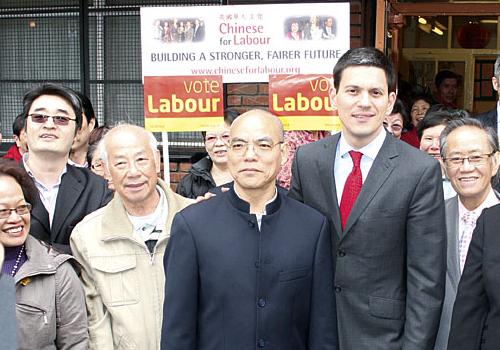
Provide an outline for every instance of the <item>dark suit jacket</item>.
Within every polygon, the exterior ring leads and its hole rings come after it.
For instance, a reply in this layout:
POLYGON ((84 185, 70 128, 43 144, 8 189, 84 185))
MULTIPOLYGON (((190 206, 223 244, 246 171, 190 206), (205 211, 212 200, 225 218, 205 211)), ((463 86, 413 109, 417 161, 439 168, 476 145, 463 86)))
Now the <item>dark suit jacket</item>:
POLYGON ((478 115, 475 117, 479 120, 485 125, 491 127, 498 133, 498 126, 497 121, 498 123, 497 108, 497 104, 493 109, 478 115))
POLYGON ((256 216, 249 213, 249 205, 237 197, 233 189, 207 201, 188 207, 176 215, 172 225, 171 236, 164 259, 166 279, 161 349, 168 350, 248 350, 261 347, 277 350, 322 350, 337 349, 337 337, 330 234, 327 221, 320 213, 288 197, 279 190, 277 199, 266 207, 267 215, 263 216, 260 232, 257 223, 256 216))
POLYGON ((49 225, 49 216, 39 196, 37 196, 31 214, 31 223, 30 234, 39 239, 54 245, 58 249, 66 253, 71 253, 69 245, 69 238, 72 231, 76 224, 82 220, 86 215, 102 207, 110 201, 112 197, 112 193, 108 190, 107 183, 103 178, 94 174, 87 169, 75 167, 68 164, 67 171, 62 177, 60 187, 58 192, 52 226, 49 225))
POLYGON ((382 147, 373 163, 347 221, 346 228, 342 230, 334 176, 335 151, 341 134, 337 134, 299 148, 292 166, 291 196, 317 209, 329 217, 333 228, 334 250, 336 256, 335 285, 340 349, 370 350, 433 349, 443 301, 446 263, 446 234, 441 172, 438 162, 420 151, 392 137, 386 137, 382 147))
POLYGON ((500 346, 500 274, 499 270, 500 264, 500 236, 499 232, 500 222, 500 204, 490 208, 484 209, 477 222, 469 249, 464 269, 459 285, 453 310, 450 333, 448 344, 448 350, 497 350, 500 346))

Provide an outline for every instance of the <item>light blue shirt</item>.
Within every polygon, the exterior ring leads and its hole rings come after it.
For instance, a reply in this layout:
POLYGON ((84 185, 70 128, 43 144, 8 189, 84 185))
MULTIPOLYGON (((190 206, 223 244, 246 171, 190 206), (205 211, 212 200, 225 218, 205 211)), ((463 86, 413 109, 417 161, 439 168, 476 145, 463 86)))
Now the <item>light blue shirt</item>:
POLYGON ((340 204, 344 186, 348 176, 352 170, 353 166, 353 162, 348 152, 352 150, 363 153, 360 164, 362 175, 363 184, 364 183, 374 161, 383 144, 387 134, 384 128, 381 128, 379 134, 367 145, 359 149, 357 149, 348 144, 343 134, 341 133, 340 139, 337 145, 334 168, 334 173, 337 196, 338 203, 340 204))

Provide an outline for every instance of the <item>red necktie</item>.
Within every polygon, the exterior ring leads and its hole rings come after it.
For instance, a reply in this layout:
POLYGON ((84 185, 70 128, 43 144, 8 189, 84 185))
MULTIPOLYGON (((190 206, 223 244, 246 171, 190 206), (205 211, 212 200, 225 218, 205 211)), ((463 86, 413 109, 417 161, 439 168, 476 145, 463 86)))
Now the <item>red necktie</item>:
POLYGON ((351 173, 349 174, 345 183, 341 199, 340 208, 340 212, 341 218, 342 228, 345 228, 346 222, 352 207, 354 204, 358 195, 359 195, 362 185, 362 175, 360 165, 361 158, 363 154, 360 152, 354 151, 350 151, 349 154, 351 156, 353 163, 353 167, 351 173))

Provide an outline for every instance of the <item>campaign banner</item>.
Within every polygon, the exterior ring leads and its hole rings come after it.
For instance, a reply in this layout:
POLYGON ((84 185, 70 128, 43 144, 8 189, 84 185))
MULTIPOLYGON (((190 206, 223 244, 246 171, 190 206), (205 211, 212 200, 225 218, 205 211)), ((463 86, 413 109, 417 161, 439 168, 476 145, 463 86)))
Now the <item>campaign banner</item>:
POLYGON ((144 80, 144 99, 145 129, 155 132, 172 131, 204 131, 223 123, 223 85, 221 76, 177 76, 173 77, 157 76, 146 76, 144 80))
POLYGON ((326 130, 335 132, 340 131, 341 127, 340 120, 332 104, 330 94, 332 87, 332 80, 331 75, 311 74, 309 75, 271 75, 269 78, 269 110, 280 118, 284 126, 285 130, 326 130))
POLYGON ((141 35, 143 76, 185 76, 222 75, 224 83, 257 82, 267 82, 270 74, 330 74, 338 58, 350 48, 350 4, 346 3, 315 3, 217 6, 141 7, 141 35))

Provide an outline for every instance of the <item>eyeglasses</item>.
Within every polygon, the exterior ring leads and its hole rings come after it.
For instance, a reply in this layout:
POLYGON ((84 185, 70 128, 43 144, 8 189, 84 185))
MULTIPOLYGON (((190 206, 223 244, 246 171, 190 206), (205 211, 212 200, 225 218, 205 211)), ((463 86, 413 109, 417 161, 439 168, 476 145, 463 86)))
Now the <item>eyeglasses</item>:
POLYGON ((18 215, 24 215, 28 214, 31 210, 32 207, 30 203, 25 203, 27 204, 20 205, 15 208, 4 209, 0 209, 0 219, 6 219, 10 217, 11 213, 15 211, 18 215))
POLYGON ((443 158, 443 160, 448 168, 457 168, 463 165, 465 160, 467 160, 470 165, 474 166, 478 166, 486 163, 489 158, 497 152, 491 152, 493 153, 485 154, 473 155, 466 157, 455 157, 443 158))
POLYGON ((40 114, 30 114, 31 120, 35 123, 39 123, 41 124, 46 123, 49 118, 52 118, 54 124, 56 125, 63 126, 68 125, 70 121, 76 121, 76 118, 72 118, 65 116, 52 116, 40 114))
POLYGON ((225 134, 216 135, 218 134, 207 134, 205 138, 205 143, 207 144, 211 144, 215 143, 217 139, 221 140, 222 142, 227 144, 229 140, 230 137, 228 133, 223 133, 225 134))
POLYGON ((251 143, 247 142, 241 141, 234 141, 229 144, 229 148, 233 151, 233 153, 239 156, 244 155, 247 151, 250 144, 252 144, 252 148, 254 153, 259 156, 262 156, 270 153, 275 146, 285 143, 282 141, 275 143, 270 142, 266 141, 255 141, 251 143))

